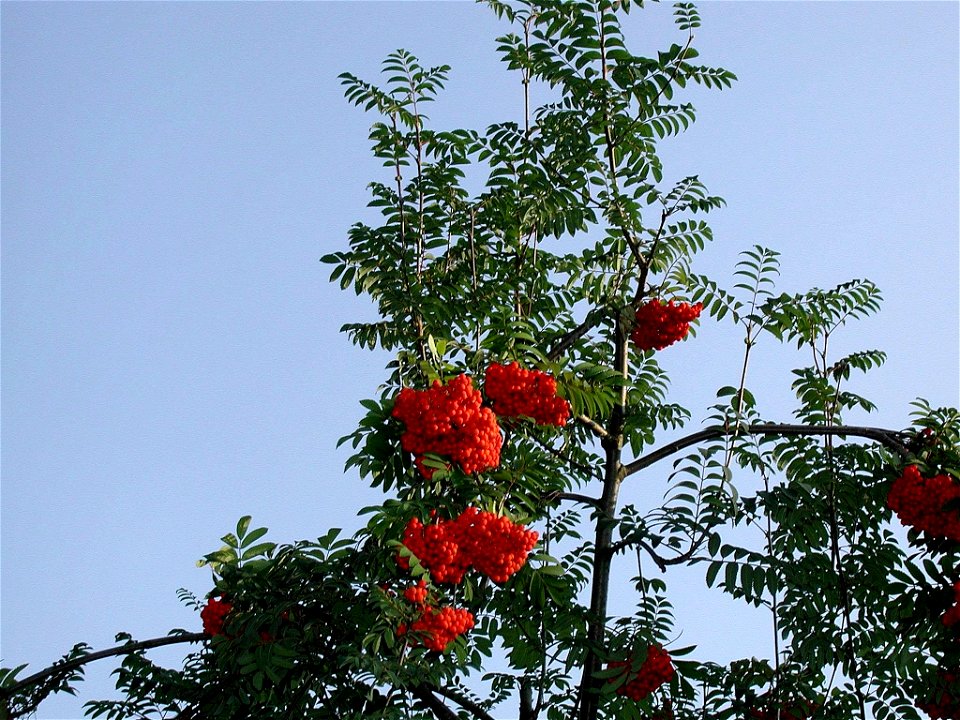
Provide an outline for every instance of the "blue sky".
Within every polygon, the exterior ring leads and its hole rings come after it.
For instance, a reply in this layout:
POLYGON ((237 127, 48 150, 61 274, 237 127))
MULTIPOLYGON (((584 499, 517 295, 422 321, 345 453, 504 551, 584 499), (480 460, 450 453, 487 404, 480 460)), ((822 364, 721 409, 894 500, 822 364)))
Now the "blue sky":
MULTIPOLYGON (((367 151, 368 116, 343 101, 337 74, 346 70, 373 80, 386 53, 404 46, 428 64, 452 64, 448 91, 431 110, 436 127, 482 127, 521 113, 520 79, 499 68, 492 39, 504 30, 484 8, 463 2, 177 3, 2 3, 2 616, 0 628, 2 663, 43 667, 79 640, 106 648, 121 629, 143 639, 200 622, 175 599, 178 586, 206 593, 210 575, 193 564, 245 513, 280 542, 321 535, 330 526, 357 528, 356 510, 380 497, 341 469, 347 453, 334 445, 360 418, 358 399, 374 396, 387 358, 352 348, 337 328, 372 311, 328 282, 319 256, 343 247, 348 226, 370 216, 364 185, 385 172, 367 151)), ((711 218, 716 239, 699 268, 728 279, 739 250, 761 243, 783 252, 783 290, 796 291, 866 276, 884 288, 884 311, 841 336, 838 351, 879 347, 891 354, 887 365, 857 388, 881 405, 871 424, 904 427, 914 396, 938 405, 958 405, 958 4, 947 2, 710 2, 700 6, 704 21, 696 43, 704 63, 731 68, 741 81, 724 93, 691 93, 701 118, 689 133, 663 147, 668 179, 697 173, 729 206, 711 218)), ((692 575, 678 585, 678 614, 686 644, 702 642, 702 656, 720 660, 768 651, 768 631, 755 618, 729 607, 692 575), (741 639, 742 648, 704 632, 720 621, 741 639)), ((675 398, 702 416, 717 386, 734 383, 742 342, 730 326, 703 325, 697 338, 672 355, 675 398)), ((807 359, 768 343, 758 347, 751 384, 770 419, 788 420, 790 371, 807 359)), ((626 24, 637 50, 653 52, 675 41, 667 6, 630 14, 626 24)), ((80 704, 112 688, 105 667, 91 670, 80 699, 53 699, 40 709, 40 720, 81 717, 80 704)), ((642 500, 646 491, 627 489, 627 502, 642 500)))

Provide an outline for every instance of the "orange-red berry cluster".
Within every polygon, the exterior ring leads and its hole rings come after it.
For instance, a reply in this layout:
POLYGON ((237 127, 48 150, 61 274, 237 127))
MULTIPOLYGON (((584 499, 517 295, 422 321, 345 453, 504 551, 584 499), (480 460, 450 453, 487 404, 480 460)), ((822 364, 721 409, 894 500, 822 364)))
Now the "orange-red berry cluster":
POLYGON ((406 588, 403 594, 405 599, 411 603, 421 605, 425 603, 427 598, 428 592, 425 580, 420 580, 417 585, 406 588))
POLYGON ((557 396, 557 387, 555 379, 547 373, 537 370, 528 370, 514 362, 506 365, 492 364, 486 369, 484 390, 494 412, 501 417, 511 417, 524 416, 532 418, 540 425, 564 426, 570 415, 569 401, 557 396))
MULTIPOLYGON (((419 518, 414 517, 408 523, 404 532, 403 543, 430 572, 433 582, 460 583, 469 565, 469 560, 465 553, 461 552, 459 541, 459 528, 455 521, 444 521, 424 526, 419 518)), ((409 569, 409 558, 398 554, 397 561, 401 568, 409 569)))
POLYGON ((932 537, 940 537, 960 541, 960 514, 955 510, 944 510, 945 504, 960 498, 960 486, 947 475, 940 475, 930 478, 921 477, 918 467, 912 465, 906 467, 901 475, 891 486, 887 499, 887 505, 892 509, 903 524, 908 525, 925 532, 932 537))
POLYGON ((954 597, 955 605, 947 610, 942 617, 942 621, 945 626, 951 627, 960 622, 960 582, 956 582, 953 586, 954 597))
MULTIPOLYGON (((495 582, 504 583, 525 564, 528 555, 538 540, 538 533, 501 516, 469 506, 459 517, 449 520, 440 520, 425 526, 419 518, 411 518, 405 529, 403 543, 430 572, 434 582, 459 584, 468 569, 472 567, 495 582)), ((399 554, 396 560, 402 568, 409 569, 409 559, 399 554)))
POLYGON ((443 652, 451 642, 474 627, 475 623, 474 616, 468 610, 448 607, 434 608, 423 604, 420 616, 408 628, 406 624, 401 624, 397 630, 397 634, 403 636, 409 631, 419 634, 423 645, 429 649, 439 652, 443 652))
POLYGON ((636 311, 635 322, 631 335, 631 340, 641 350, 661 350, 684 338, 689 331, 690 322, 698 318, 702 310, 702 303, 691 304, 670 300, 667 304, 655 299, 640 306, 636 311))
POLYGON ((422 463, 424 454, 431 453, 445 457, 458 464, 464 473, 469 474, 495 468, 499 464, 502 439, 494 412, 482 406, 482 394, 475 389, 469 376, 464 374, 454 378, 444 386, 437 380, 427 390, 402 389, 396 398, 392 415, 404 422, 406 429, 401 439, 403 449, 414 454, 421 474, 429 480, 435 471, 422 463))
POLYGON ((402 594, 408 602, 417 606, 418 616, 410 626, 403 622, 397 629, 397 635, 404 636, 412 630, 416 635, 417 640, 429 649, 441 652, 454 640, 471 629, 475 623, 474 616, 467 610, 448 607, 435 608, 428 603, 428 590, 426 581, 422 579, 417 584, 407 587, 402 594))
POLYGON ((525 564, 528 555, 538 541, 538 533, 512 521, 506 517, 479 511, 475 508, 468 508, 460 517, 460 521, 469 520, 469 530, 465 533, 468 538, 468 552, 473 567, 479 572, 497 583, 504 583, 525 564))
MULTIPOLYGON (((658 645, 651 645, 648 649, 647 656, 635 675, 629 679, 616 690, 617 694, 626 696, 635 701, 642 700, 663 684, 672 680, 676 672, 667 651, 658 645)), ((630 660, 610 662, 608 668, 624 667, 627 673, 632 664, 630 660)), ((611 678, 610 682, 615 682, 618 678, 611 678)))
POLYGON ((233 607, 231 603, 225 600, 214 598, 209 598, 206 606, 202 609, 200 613, 203 624, 203 632, 211 636, 223 635, 223 628, 225 617, 229 614, 233 607))

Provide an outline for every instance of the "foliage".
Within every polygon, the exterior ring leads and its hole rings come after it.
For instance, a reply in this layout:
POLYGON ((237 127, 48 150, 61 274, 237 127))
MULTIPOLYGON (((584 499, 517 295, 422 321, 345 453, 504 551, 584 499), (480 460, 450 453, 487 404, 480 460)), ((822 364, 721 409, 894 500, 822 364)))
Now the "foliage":
MULTIPOLYGON (((723 90, 737 79, 727 70, 699 64, 693 36, 701 21, 693 3, 675 4, 678 41, 650 58, 626 48, 622 16, 639 6, 626 0, 486 2, 510 27, 496 45, 504 64, 523 79, 523 122, 501 122, 484 129, 432 129, 423 107, 439 99, 450 67, 425 67, 401 49, 384 60, 382 85, 345 73, 341 77, 348 101, 376 115, 369 141, 385 168, 384 179, 369 186, 378 221, 353 225, 346 249, 325 256, 333 281, 374 303, 377 321, 345 323, 343 330, 357 346, 390 352, 387 376, 357 429, 340 440, 354 449, 346 469, 391 494, 353 539, 332 531, 317 540, 277 546, 245 518, 206 559, 218 594, 233 604, 223 629, 175 671, 154 665, 133 642, 115 675, 125 700, 88 703, 92 718, 490 718, 515 702, 521 719, 785 717, 808 710, 817 718, 919 718, 918 707, 939 693, 960 661, 955 632, 940 621, 959 578, 956 543, 895 529, 885 497, 904 466, 959 478, 960 414, 917 401, 910 428, 901 431, 843 425, 851 411, 872 411, 873 402, 848 388, 853 373, 869 373, 886 359, 877 349, 832 356, 830 341, 849 323, 878 311, 881 292, 866 279, 795 294, 778 293, 779 254, 759 245, 743 251, 730 289, 696 271, 696 256, 714 237, 703 216, 723 206, 696 175, 667 184, 658 144, 690 127, 696 110, 681 97, 688 83, 723 90), (416 459, 403 449, 404 424, 392 413, 398 393, 469 376, 479 390, 486 367, 514 362, 549 375, 571 407, 572 422, 544 424, 524 415, 499 419, 503 437, 499 467, 473 474, 429 451, 416 459), (720 388, 705 430, 676 439, 693 414, 668 398, 668 377, 653 351, 630 344, 638 309, 657 299, 703 304, 705 322, 725 323, 745 338, 742 372, 736 383, 720 388), (541 545, 515 575, 500 584, 474 572, 456 584, 440 582, 401 539, 410 519, 455 518, 471 506, 538 528, 541 545), (716 664, 681 646, 668 583, 676 566, 700 567, 707 586, 768 613, 776 646, 772 657, 716 664), (762 336, 806 350, 813 364, 793 370, 794 424, 766 420, 747 382, 750 353, 762 336), (442 652, 430 651, 408 628, 420 612, 404 591, 421 578, 432 603, 469 608, 477 625, 442 652), (631 477, 668 458, 674 460, 660 504, 620 506, 619 490, 631 477), (609 617, 612 557, 636 553, 636 610, 629 616, 609 617), (649 654, 668 650, 676 675, 653 692, 628 692, 649 654), (553 102, 530 108, 532 85, 553 88, 553 102)), ((52 673, 46 683, 17 686, 17 668, 1 676, 10 718, 30 712, 51 691, 71 691, 78 674, 52 673)))

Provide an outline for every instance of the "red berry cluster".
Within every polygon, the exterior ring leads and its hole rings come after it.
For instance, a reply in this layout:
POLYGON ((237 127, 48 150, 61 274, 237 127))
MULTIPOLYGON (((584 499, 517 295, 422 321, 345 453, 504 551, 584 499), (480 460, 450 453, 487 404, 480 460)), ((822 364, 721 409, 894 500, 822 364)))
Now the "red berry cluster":
POLYGON ((402 624, 397 628, 397 634, 403 636, 409 631, 418 633, 424 646, 431 650, 443 652, 451 642, 474 627, 475 623, 474 616, 468 610, 448 607, 436 608, 424 605, 420 617, 409 626, 402 624))
POLYGON ((469 531, 465 533, 468 537, 468 552, 473 567, 479 572, 497 583, 505 583, 509 578, 523 567, 529 553, 537 543, 539 536, 537 532, 515 523, 506 517, 479 511, 475 508, 468 508, 459 518, 470 522, 469 531))
POLYGON ((667 705, 654 711, 651 715, 645 716, 646 720, 675 720, 675 714, 668 699, 667 705))
POLYGON ((428 593, 425 580, 421 579, 417 585, 406 588, 403 594, 406 600, 414 604, 419 604, 421 605, 425 603, 428 593))
POLYGON ((690 322, 699 317, 703 307, 701 302, 691 305, 684 302, 676 303, 673 299, 664 305, 658 298, 644 304, 637 309, 631 339, 640 350, 661 350, 684 338, 689 331, 690 322))
POLYGON ((202 609, 200 614, 203 625, 203 632, 211 636, 223 635, 223 628, 225 617, 229 614, 234 606, 228 601, 215 598, 209 598, 206 606, 202 609))
POLYGON ((550 375, 542 371, 525 369, 514 362, 507 365, 491 364, 486 370, 484 390, 496 415, 503 417, 525 416, 534 419, 538 425, 564 426, 570 415, 570 406, 568 401, 557 396, 556 380, 550 375))
POLYGON ((960 542, 960 514, 956 510, 944 511, 945 504, 960 498, 960 486, 947 475, 940 475, 930 478, 921 477, 918 467, 912 465, 906 467, 901 475, 891 486, 887 499, 887 505, 892 509, 903 524, 908 525, 925 532, 932 537, 944 537, 960 542))
MULTIPOLYGON (((529 553, 538 540, 538 533, 496 514, 469 507, 456 519, 438 521, 426 526, 417 518, 412 518, 405 529, 403 543, 430 572, 433 581, 457 584, 461 582, 466 571, 472 567, 495 582, 504 583, 523 566, 529 553)), ((409 559, 399 554, 397 561, 402 568, 409 569, 409 559)))
MULTIPOLYGON (((647 657, 635 675, 617 689, 617 694, 626 696, 635 701, 642 700, 663 684, 669 682, 676 675, 668 652, 658 645, 652 645, 648 648, 647 657)), ((624 667, 627 673, 632 664, 630 660, 610 662, 608 668, 624 667)), ((618 678, 611 678, 610 682, 615 682, 618 678)))
POLYGON ((956 582, 953 587, 955 605, 947 610, 942 617, 942 621, 945 626, 951 627, 960 622, 960 582, 956 582))
MULTIPOLYGON (((443 582, 457 584, 461 582, 470 562, 465 553, 461 552, 459 541, 459 528, 455 521, 443 521, 425 526, 419 518, 414 517, 408 523, 404 531, 403 544, 417 557, 421 564, 429 570, 433 581, 439 583, 443 582)), ((402 569, 409 569, 409 558, 398 554, 397 561, 402 569)))
POLYGON ((422 463, 424 454, 431 453, 445 457, 458 464, 464 473, 469 474, 497 467, 499 463, 502 440, 494 413, 488 408, 482 407, 482 396, 473 386, 471 379, 466 374, 453 378, 446 386, 437 381, 427 390, 402 389, 396 398, 392 415, 405 423, 406 429, 401 439, 403 449, 414 454, 421 474, 429 480, 435 471, 422 463))
POLYGON ((419 614, 416 620, 410 625, 403 623, 397 627, 397 634, 402 637, 412 630, 418 635, 418 639, 429 649, 443 652, 452 641, 472 628, 475 624, 474 617, 469 611, 449 607, 435 608, 428 604, 428 590, 426 581, 421 579, 418 584, 407 587, 403 593, 405 599, 416 606, 419 614))

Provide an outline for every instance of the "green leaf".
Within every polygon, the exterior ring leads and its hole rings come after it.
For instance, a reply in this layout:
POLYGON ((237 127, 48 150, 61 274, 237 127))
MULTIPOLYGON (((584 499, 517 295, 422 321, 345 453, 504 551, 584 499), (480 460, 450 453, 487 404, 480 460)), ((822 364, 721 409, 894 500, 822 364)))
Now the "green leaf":
POLYGON ((713 587, 719 572, 723 565, 722 561, 713 561, 708 566, 706 574, 706 583, 708 587, 713 587))
POLYGON ((257 528, 247 533, 240 544, 241 549, 250 545, 265 535, 269 529, 261 527, 262 528, 257 528))
POLYGON ((251 521, 251 516, 243 516, 238 522, 236 528, 236 533, 238 538, 242 539, 246 533, 251 521))
POLYGON ((241 559, 245 561, 260 555, 266 555, 276 547, 276 544, 272 542, 266 542, 251 547, 244 552, 241 559))

